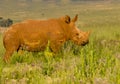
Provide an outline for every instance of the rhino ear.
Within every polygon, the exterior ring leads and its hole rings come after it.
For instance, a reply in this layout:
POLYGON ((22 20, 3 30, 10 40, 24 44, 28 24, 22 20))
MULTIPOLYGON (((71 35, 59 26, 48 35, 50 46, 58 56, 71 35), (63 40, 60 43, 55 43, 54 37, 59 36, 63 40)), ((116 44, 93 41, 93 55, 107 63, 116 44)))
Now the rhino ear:
POLYGON ((70 17, 71 16, 66 15, 65 17, 65 21, 68 25, 69 24, 71 20, 70 17))
POLYGON ((76 16, 71 20, 74 22, 76 22, 78 18, 78 14, 76 14, 76 16))

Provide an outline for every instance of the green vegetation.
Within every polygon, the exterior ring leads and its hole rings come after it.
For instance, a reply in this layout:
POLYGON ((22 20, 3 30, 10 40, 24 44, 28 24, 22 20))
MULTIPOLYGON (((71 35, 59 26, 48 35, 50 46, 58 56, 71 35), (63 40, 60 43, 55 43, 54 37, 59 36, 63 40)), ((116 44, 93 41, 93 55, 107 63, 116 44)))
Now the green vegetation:
MULTIPOLYGON (((120 84, 120 23, 119 25, 120 19, 120 10, 119 3, 115 4, 101 3, 88 4, 87 2, 87 4, 75 5, 74 6, 68 5, 64 6, 64 8, 57 8, 59 7, 54 8, 53 14, 56 11, 55 15, 57 16, 61 16, 57 13, 67 14, 71 14, 69 15, 74 16, 77 12, 79 15, 79 19, 76 25, 82 30, 86 31, 87 30, 91 30, 91 33, 90 40, 89 44, 83 47, 78 46, 69 41, 65 43, 65 44, 58 53, 54 55, 49 49, 49 43, 45 51, 41 52, 30 52, 26 51, 17 53, 17 52, 14 53, 9 64, 5 64, 2 60, 5 50, 2 43, 2 33, 0 36, 0 84, 10 84, 14 83, 21 84, 120 84), (67 10, 65 9, 69 9, 69 11, 67 10)), ((50 12, 52 8, 51 7, 49 11, 45 10, 45 14, 47 12, 46 16, 50 17, 54 17, 50 12)), ((32 18, 33 18, 40 17, 35 15, 36 14, 36 12, 32 18)), ((19 21, 19 17, 15 19, 19 21)), ((33 16, 32 12, 30 16, 33 16)))

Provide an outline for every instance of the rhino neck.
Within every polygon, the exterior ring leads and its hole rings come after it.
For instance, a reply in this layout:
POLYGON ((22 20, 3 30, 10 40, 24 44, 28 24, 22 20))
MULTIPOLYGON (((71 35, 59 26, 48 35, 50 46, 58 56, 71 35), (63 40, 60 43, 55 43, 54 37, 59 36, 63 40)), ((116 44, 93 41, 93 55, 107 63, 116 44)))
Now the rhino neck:
POLYGON ((69 24, 66 23, 59 19, 58 18, 58 22, 64 34, 65 39, 68 40, 70 39, 70 29, 71 31, 69 24))

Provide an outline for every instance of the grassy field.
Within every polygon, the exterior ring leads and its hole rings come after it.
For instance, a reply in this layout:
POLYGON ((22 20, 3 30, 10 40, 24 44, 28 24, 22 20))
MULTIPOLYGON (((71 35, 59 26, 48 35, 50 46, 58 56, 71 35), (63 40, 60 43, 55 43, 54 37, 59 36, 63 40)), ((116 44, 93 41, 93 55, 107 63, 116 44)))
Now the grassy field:
MULTIPOLYGON (((59 17, 59 16, 67 14, 73 17, 76 13, 79 14, 79 18, 77 23, 76 24, 80 29, 85 31, 88 30, 92 31, 89 44, 83 47, 79 46, 76 45, 71 42, 66 42, 65 44, 58 53, 54 56, 53 57, 52 52, 50 52, 48 46, 44 52, 30 52, 24 51, 22 55, 16 52, 13 55, 9 64, 5 64, 2 60, 5 50, 2 43, 2 39, 3 35, 1 33, 0 36, 0 84, 120 84, 120 7, 120 3, 111 3, 105 2, 107 3, 100 2, 102 3, 87 3, 74 5, 70 4, 71 5, 67 4, 65 5, 60 7, 55 5, 50 6, 50 7, 43 10, 41 11, 46 15, 42 16, 40 11, 36 11, 40 9, 38 9, 25 11, 26 13, 21 14, 20 12, 16 12, 17 16, 10 14, 9 15, 4 13, 3 11, 4 16, 14 18, 15 22, 30 18, 35 19, 44 19, 52 17, 59 17), (52 11, 53 13, 50 12, 52 11)), ((14 10, 12 14, 15 14, 14 10)))

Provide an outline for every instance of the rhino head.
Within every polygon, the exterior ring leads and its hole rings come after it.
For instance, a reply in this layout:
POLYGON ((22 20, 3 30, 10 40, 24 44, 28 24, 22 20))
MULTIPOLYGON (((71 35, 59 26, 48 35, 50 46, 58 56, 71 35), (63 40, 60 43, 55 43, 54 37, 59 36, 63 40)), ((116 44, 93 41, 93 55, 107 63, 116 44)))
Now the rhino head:
POLYGON ((85 32, 80 30, 80 29, 75 26, 75 22, 77 21, 78 17, 78 15, 77 15, 71 20, 69 16, 65 16, 67 17, 65 18, 67 23, 69 24, 70 31, 69 32, 69 39, 73 41, 75 44, 84 46, 85 44, 89 43, 89 38, 90 32, 89 31, 85 32))
POLYGON ((71 39, 75 44, 84 46, 85 45, 89 43, 89 38, 90 32, 88 31, 89 32, 84 32, 80 30, 76 29, 75 29, 72 34, 71 37, 71 39))

